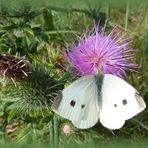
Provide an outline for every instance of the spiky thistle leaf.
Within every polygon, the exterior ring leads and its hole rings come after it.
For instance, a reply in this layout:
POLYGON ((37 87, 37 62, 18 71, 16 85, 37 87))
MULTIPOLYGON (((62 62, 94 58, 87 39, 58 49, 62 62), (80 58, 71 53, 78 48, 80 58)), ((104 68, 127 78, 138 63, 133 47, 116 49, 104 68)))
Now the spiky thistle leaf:
POLYGON ((11 81, 7 82, 7 84, 1 88, 1 94, 0 92, 1 99, 7 103, 8 105, 7 110, 11 112, 11 119, 18 114, 24 116, 24 115, 35 116, 33 117, 40 116, 44 116, 44 114, 48 113, 49 115, 50 111, 50 106, 56 92, 60 90, 62 85, 64 85, 62 83, 57 81, 52 77, 50 77, 50 72, 46 72, 44 71, 46 70, 34 68, 36 69, 32 69, 32 70, 25 79, 21 79, 16 82, 16 86, 14 87, 13 83, 11 81))

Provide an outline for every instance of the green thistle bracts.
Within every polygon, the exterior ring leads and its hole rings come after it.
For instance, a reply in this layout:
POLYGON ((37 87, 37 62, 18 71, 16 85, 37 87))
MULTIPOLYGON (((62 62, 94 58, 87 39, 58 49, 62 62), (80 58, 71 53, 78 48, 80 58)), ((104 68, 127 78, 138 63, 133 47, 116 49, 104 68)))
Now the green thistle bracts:
POLYGON ((1 87, 1 93, 0 91, 1 100, 5 102, 8 106, 7 107, 8 110, 16 110, 16 114, 24 115, 28 115, 29 114, 33 116, 43 115, 45 111, 46 112, 50 113, 50 108, 51 102, 55 94, 60 86, 56 84, 59 83, 52 77, 50 77, 50 73, 46 72, 45 71, 40 69, 37 70, 33 69, 35 70, 30 70, 30 71, 27 77, 19 79, 20 80, 15 81, 15 86, 14 83, 10 78, 4 81, 2 86, 1 87))

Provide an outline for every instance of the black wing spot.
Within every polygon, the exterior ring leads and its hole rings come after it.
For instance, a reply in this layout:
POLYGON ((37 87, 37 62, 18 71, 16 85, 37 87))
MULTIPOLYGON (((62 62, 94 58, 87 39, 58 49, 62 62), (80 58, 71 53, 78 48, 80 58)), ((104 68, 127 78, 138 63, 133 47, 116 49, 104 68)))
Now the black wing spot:
POLYGON ((76 102, 73 100, 70 102, 70 104, 73 108, 74 107, 76 102))
POLYGON ((126 105, 127 104, 127 100, 125 99, 123 100, 122 101, 123 105, 126 105))
POLYGON ((114 104, 114 107, 117 107, 117 104, 114 104))
POLYGON ((85 104, 81 105, 81 106, 82 110, 85 106, 85 104))

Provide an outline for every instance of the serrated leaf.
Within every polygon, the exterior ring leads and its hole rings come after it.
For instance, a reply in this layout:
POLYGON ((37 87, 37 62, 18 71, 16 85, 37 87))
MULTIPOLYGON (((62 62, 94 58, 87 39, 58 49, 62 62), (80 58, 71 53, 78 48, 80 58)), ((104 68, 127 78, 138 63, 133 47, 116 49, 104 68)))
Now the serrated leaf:
POLYGON ((25 141, 25 144, 27 140, 30 135, 31 134, 32 134, 31 124, 28 124, 27 127, 23 128, 19 134, 17 135, 17 139, 16 143, 24 143, 25 141))
POLYGON ((16 115, 18 111, 18 109, 14 109, 10 111, 8 116, 7 119, 8 124, 16 115))
POLYGON ((10 98, 11 94, 8 98, 8 96, 6 97, 1 97, 1 100, 7 103, 15 102, 21 99, 18 97, 14 97, 10 98))
POLYGON ((26 31, 29 35, 34 36, 34 34, 33 30, 29 29, 26 29, 26 31))

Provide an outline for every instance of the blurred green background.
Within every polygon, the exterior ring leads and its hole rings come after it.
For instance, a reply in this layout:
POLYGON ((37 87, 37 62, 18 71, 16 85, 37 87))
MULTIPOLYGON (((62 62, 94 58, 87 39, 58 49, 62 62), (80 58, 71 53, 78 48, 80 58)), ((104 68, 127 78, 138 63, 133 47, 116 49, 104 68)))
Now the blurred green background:
MULTIPOLYGON (((108 146, 113 147, 119 143, 124 145, 128 143, 130 147, 138 144, 144 147, 148 138, 148 110, 147 108, 141 113, 132 119, 127 121, 123 128, 113 131, 106 129, 99 123, 90 129, 84 130, 77 129, 68 121, 54 114, 50 108, 53 100, 59 91, 63 89, 65 85, 69 84, 76 78, 68 72, 66 68, 69 66, 64 56, 64 52, 66 48, 76 42, 81 35, 92 28, 94 24, 94 20, 101 20, 101 25, 103 25, 106 19, 109 19, 107 26, 107 31, 109 31, 115 26, 119 27, 122 31, 127 33, 129 37, 133 40, 133 46, 136 50, 135 60, 139 67, 138 72, 127 72, 127 81, 137 89, 143 97, 146 103, 148 103, 148 39, 148 18, 147 1, 143 2, 139 1, 122 2, 116 1, 94 1, 67 1, 63 0, 59 1, 51 1, 45 0, 41 2, 39 0, 29 2, 25 1, 9 1, 0 1, 0 51, 1 55, 8 54, 19 60, 23 59, 27 60, 27 65, 29 70, 28 77, 19 78, 15 77, 15 83, 10 77, 3 81, 2 82, 3 77, 1 75, 0 90, 0 145, 15 143, 24 146, 27 144, 43 144, 51 146, 58 146, 58 145, 66 147, 73 146, 76 144, 81 147, 85 146, 98 147, 108 146), (68 135, 63 132, 63 127, 66 125, 70 126, 71 131, 68 135)), ((0 59, 0 66, 3 64, 0 59)), ((8 63, 12 61, 8 58, 8 63)))

